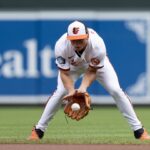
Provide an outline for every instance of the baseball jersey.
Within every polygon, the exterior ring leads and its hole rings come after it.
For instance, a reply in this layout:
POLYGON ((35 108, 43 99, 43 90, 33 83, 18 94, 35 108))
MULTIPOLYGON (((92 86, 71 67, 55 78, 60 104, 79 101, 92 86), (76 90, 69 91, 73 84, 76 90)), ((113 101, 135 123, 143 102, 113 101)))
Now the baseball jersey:
POLYGON ((104 42, 102 38, 92 29, 88 28, 89 36, 87 45, 84 51, 80 57, 77 53, 76 53, 74 48, 71 43, 70 40, 67 40, 67 33, 63 34, 57 42, 56 41, 55 50, 56 63, 58 67, 59 68, 65 70, 71 70, 77 68, 86 68, 89 66, 96 68, 102 68, 104 65, 104 61, 106 54, 106 50, 104 42))

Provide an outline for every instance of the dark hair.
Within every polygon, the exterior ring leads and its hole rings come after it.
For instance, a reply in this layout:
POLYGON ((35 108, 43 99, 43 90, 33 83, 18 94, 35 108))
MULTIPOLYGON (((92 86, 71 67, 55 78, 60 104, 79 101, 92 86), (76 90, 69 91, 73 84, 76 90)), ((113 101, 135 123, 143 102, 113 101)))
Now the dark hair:
POLYGON ((88 31, 88 29, 84 24, 85 28, 86 34, 90 33, 88 31))

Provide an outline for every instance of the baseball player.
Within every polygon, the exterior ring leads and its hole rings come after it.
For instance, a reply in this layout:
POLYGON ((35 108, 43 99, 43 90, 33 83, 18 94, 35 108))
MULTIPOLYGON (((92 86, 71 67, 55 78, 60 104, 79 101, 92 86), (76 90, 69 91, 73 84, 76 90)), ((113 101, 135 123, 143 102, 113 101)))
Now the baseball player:
POLYGON ((105 45, 103 39, 92 29, 87 27, 82 23, 78 21, 73 21, 68 27, 67 33, 63 34, 56 43, 55 48, 56 63, 59 69, 56 92, 50 97, 48 102, 40 119, 37 124, 33 129, 31 134, 29 138, 31 140, 38 140, 42 138, 47 127, 49 123, 62 103, 62 99, 66 94, 70 95, 75 92, 74 82, 82 75, 83 75, 81 84, 77 90, 81 92, 86 92, 88 88, 95 79, 108 91, 108 93, 112 96, 116 103, 120 111, 131 127, 132 130, 136 139, 145 140, 150 140, 150 137, 146 131, 137 117, 135 113, 129 98, 124 92, 119 85, 118 78, 114 69, 108 58, 105 45))

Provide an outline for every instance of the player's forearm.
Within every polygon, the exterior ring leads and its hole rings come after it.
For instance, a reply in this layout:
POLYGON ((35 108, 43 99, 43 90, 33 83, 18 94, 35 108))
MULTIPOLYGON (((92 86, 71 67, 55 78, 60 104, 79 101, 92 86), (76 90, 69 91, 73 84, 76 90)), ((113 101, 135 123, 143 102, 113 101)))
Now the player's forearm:
POLYGON ((68 71, 60 71, 60 75, 64 86, 66 90, 70 93, 73 91, 74 91, 74 83, 71 77, 70 76, 68 71))
POLYGON ((78 88, 82 91, 86 91, 86 90, 92 83, 96 78, 96 69, 92 68, 88 68, 88 69, 85 74, 82 81, 80 87, 78 88))

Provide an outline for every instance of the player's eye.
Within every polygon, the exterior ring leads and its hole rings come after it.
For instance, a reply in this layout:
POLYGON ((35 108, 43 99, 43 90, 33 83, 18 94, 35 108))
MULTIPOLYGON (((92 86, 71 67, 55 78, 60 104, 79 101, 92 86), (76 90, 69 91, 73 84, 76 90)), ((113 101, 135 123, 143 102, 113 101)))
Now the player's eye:
POLYGON ((70 42, 73 44, 80 44, 84 43, 84 40, 74 40, 70 42))

